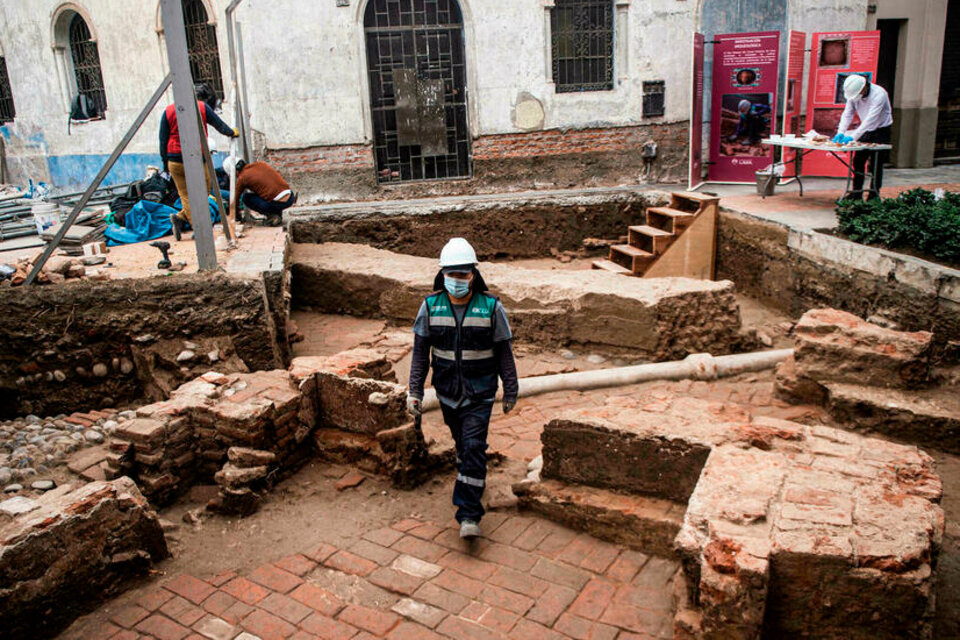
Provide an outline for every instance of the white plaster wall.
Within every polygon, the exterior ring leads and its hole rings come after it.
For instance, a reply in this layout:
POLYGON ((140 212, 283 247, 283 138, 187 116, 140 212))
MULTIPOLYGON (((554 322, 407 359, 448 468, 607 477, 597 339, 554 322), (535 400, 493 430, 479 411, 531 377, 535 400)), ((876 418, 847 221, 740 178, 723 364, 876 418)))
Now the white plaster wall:
MULTIPOLYGON (((518 131, 511 118, 518 96, 524 91, 544 102, 546 129, 682 121, 689 118, 691 38, 698 20, 699 3, 692 0, 618 0, 617 19, 627 16, 626 28, 617 27, 618 38, 626 34, 626 43, 617 42, 616 88, 611 91, 557 94, 550 79, 546 0, 461 0, 465 13, 471 129, 474 136, 518 131), (642 119, 642 81, 666 80, 666 117, 642 119)), ((242 25, 252 127, 263 135, 269 149, 363 143, 370 135, 362 22, 364 0, 351 0, 349 7, 336 7, 334 0, 245 0, 236 15, 242 25)), ((109 107, 104 121, 77 126, 68 138, 66 128, 68 96, 62 95, 51 45, 51 22, 58 0, 3 0, 0 4, 0 45, 5 53, 17 110, 10 153, 63 155, 109 153, 163 77, 167 66, 159 44, 157 0, 80 0, 98 42, 109 107)), ((807 31, 864 28, 867 0, 794 0, 790 6, 790 26, 807 31)), ((225 10, 230 0, 206 0, 213 5, 226 92, 230 92, 225 10)), ((129 147, 132 153, 155 153, 159 107, 129 147)), ((236 124, 229 103, 225 107, 224 120, 236 124)))
MULTIPOLYGON (((54 15, 63 2, 56 0, 3 0, 0 4, 0 44, 3 48, 16 108, 16 119, 8 127, 11 133, 11 153, 43 153, 51 155, 109 154, 120 140, 164 77, 166 65, 157 30, 157 0, 81 0, 75 3, 85 11, 92 34, 97 41, 108 106, 104 120, 73 125, 68 137, 67 121, 70 96, 62 91, 52 44, 54 15)), ((158 153, 157 133, 160 114, 172 97, 169 90, 126 150, 131 153, 158 153)), ((226 37, 223 25, 217 24, 223 71, 227 74, 226 37)), ((223 116, 232 123, 232 110, 228 108, 223 116)), ((222 16, 225 1, 218 10, 222 16)))

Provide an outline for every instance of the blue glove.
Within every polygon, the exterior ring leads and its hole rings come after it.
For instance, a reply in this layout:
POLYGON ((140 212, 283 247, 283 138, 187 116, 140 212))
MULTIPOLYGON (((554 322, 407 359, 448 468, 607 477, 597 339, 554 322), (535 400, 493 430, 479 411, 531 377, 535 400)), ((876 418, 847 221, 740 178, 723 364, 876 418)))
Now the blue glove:
POLYGON ((843 134, 837 133, 832 140, 833 144, 834 143, 842 144, 843 139, 845 136, 843 134))
POLYGON ((848 144, 854 142, 854 138, 850 136, 843 136, 842 144, 848 144))

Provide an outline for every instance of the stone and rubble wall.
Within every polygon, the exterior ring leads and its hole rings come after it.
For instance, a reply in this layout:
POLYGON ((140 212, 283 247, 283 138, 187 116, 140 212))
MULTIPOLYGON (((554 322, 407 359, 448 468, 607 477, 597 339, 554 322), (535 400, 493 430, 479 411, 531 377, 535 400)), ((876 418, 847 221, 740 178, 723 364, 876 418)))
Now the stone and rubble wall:
POLYGON ((717 277, 733 280, 739 291, 796 317, 813 308, 829 307, 850 312, 864 318, 879 317, 908 331, 935 331, 934 352, 942 352, 949 342, 960 343, 960 272, 904 255, 862 245, 811 230, 796 229, 729 210, 721 210, 718 220, 717 251, 717 277))
POLYGON ((31 640, 53 636, 79 614, 123 589, 127 579, 147 573, 155 563, 169 555, 160 521, 132 480, 122 476, 112 481, 93 482, 76 489, 64 485, 35 499, 16 497, 0 502, 0 633, 6 640, 31 640))
POLYGON ((505 194, 494 199, 443 198, 426 201, 411 201, 400 207, 393 203, 381 205, 373 203, 326 205, 299 207, 291 215, 290 232, 295 243, 339 242, 363 244, 395 252, 424 257, 437 257, 448 238, 459 236, 468 238, 481 258, 531 258, 549 256, 551 250, 574 251, 581 248, 585 238, 617 239, 625 234, 628 225, 645 224, 645 208, 666 204, 666 193, 635 188, 620 188, 588 192, 513 195, 505 194))
MULTIPOLYGON (((479 268, 495 296, 499 296, 508 312, 515 339, 536 344, 569 344, 598 345, 623 349, 635 357, 663 360, 681 358, 693 352, 728 353, 737 346, 740 317, 731 282, 702 281, 679 278, 650 279, 630 278, 599 271, 534 270, 483 262, 479 268)), ((411 324, 424 297, 430 293, 437 268, 435 259, 403 255, 356 244, 325 243, 292 245, 293 295, 297 303, 317 311, 383 318, 411 324)))
POLYGON ((287 315, 283 292, 267 292, 263 279, 198 274, 7 289, 4 294, 4 312, 0 317, 0 417, 21 414, 52 415, 71 412, 80 407, 102 407, 138 398, 144 391, 135 363, 135 352, 140 353, 165 340, 186 340, 215 339, 250 370, 271 369, 287 365, 286 326, 276 327, 275 315, 287 315))

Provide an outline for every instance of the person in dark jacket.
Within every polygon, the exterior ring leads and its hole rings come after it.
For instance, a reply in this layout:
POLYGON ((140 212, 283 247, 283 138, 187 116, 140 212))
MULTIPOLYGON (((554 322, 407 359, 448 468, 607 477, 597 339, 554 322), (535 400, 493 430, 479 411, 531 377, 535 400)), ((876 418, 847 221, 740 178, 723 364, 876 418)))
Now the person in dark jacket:
POLYGON ((453 493, 453 504, 457 506, 456 518, 460 525, 460 538, 472 539, 481 535, 479 523, 485 512, 481 502, 486 480, 487 440, 489 422, 500 378, 504 388, 502 404, 504 413, 509 413, 516 405, 518 394, 518 377, 512 349, 512 332, 501 302, 490 294, 478 270, 475 251, 464 238, 452 238, 443 249, 440 258, 440 270, 435 279, 434 292, 422 303, 414 325, 415 338, 410 373, 407 406, 410 414, 421 415, 426 374, 429 367, 433 369, 432 382, 446 423, 455 441, 457 460, 457 475, 453 493))
POLYGON ((744 99, 739 102, 738 107, 739 117, 736 132, 727 139, 734 142, 744 137, 748 139, 750 145, 758 145, 768 128, 768 119, 772 109, 766 104, 754 104, 744 99))
MULTIPOLYGON (((171 175, 180 197, 183 209, 170 217, 176 239, 181 239, 183 221, 192 224, 189 199, 186 186, 186 179, 182 156, 182 149, 179 134, 175 104, 170 104, 166 108, 161 118, 159 134, 160 153, 165 171, 171 175)), ((203 127, 203 135, 207 136, 207 125, 211 123, 217 131, 226 136, 233 138, 238 137, 238 131, 223 122, 216 113, 214 107, 217 102, 216 95, 208 85, 200 84, 195 88, 198 99, 198 107, 203 127)), ((207 192, 217 182, 213 167, 209 167, 204 163, 207 182, 207 192)))
POLYGON ((283 211, 293 205, 297 199, 297 194, 291 190, 289 183, 272 167, 264 162, 254 162, 249 164, 241 160, 236 163, 237 181, 237 194, 241 194, 241 200, 246 207, 267 217, 268 224, 275 226, 280 223, 283 211))

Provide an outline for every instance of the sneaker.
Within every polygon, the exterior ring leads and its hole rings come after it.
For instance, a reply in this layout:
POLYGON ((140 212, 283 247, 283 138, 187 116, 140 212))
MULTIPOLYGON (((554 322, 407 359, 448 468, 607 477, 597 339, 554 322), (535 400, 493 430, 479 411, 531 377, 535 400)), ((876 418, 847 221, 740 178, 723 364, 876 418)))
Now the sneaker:
POLYGON ((478 523, 471 520, 463 520, 460 525, 460 538, 465 539, 472 539, 483 536, 478 523))
POLYGON ((181 220, 178 216, 178 214, 171 214, 170 219, 172 225, 172 229, 176 240, 180 242, 182 235, 182 224, 181 220))

